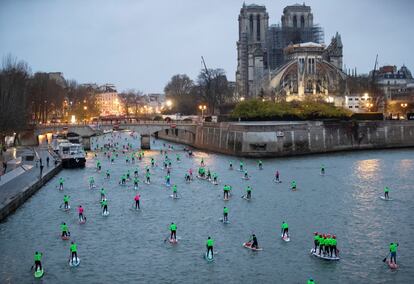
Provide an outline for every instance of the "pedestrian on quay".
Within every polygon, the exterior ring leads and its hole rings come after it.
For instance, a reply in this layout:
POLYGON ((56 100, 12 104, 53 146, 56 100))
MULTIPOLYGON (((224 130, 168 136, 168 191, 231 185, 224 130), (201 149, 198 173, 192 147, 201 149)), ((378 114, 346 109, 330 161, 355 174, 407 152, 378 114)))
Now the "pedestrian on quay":
POLYGON ((41 166, 43 165, 42 158, 39 159, 40 163, 40 167, 41 166))
POLYGON ((5 161, 3 161, 3 175, 6 173, 7 169, 7 162, 5 161))
POLYGON ((49 167, 49 165, 50 159, 48 155, 46 159, 47 167, 49 167))
POLYGON ((43 168, 44 167, 43 164, 40 164, 40 177, 39 178, 43 177, 42 176, 43 168))

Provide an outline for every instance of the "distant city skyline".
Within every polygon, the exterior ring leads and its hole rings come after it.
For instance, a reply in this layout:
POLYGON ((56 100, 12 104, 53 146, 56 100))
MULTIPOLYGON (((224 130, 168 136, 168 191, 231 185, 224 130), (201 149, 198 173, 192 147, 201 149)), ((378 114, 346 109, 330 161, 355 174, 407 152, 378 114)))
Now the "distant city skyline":
MULTIPOLYGON (((236 43, 238 36, 238 17, 243 1, 191 1, 187 0, 171 1, 96 1, 70 1, 58 2, 50 0, 38 1, 22 1, 2 0, 0 4, 0 57, 10 54, 28 63, 33 72, 63 72, 66 79, 75 79, 80 83, 115 84, 118 90, 137 89, 149 93, 163 92, 163 88, 174 74, 185 73, 195 80, 201 68, 201 55, 205 58, 208 68, 224 68, 229 80, 234 81, 237 60, 236 43)), ((357 68, 358 73, 368 73, 373 67, 377 53, 380 66, 387 64, 400 66, 404 64, 410 69, 414 69, 414 60, 410 47, 414 46, 412 27, 412 11, 414 11, 414 1, 404 0, 330 1, 315 0, 304 2, 311 7, 315 22, 323 26, 326 45, 337 31, 341 34, 344 50, 344 63, 347 68, 357 68)), ((269 14, 269 25, 279 23, 284 6, 296 4, 297 1, 280 1, 263 0, 245 2, 249 4, 265 5, 269 14)))

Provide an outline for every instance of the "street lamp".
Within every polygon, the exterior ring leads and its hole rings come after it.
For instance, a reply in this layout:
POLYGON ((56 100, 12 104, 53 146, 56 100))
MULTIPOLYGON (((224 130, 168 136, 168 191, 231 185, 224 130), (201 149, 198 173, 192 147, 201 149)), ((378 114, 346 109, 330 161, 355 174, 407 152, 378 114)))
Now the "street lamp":
POLYGON ((401 103, 401 107, 405 109, 408 105, 407 103, 401 103))
POLYGON ((166 103, 167 107, 170 108, 171 108, 172 104, 172 101, 171 100, 167 100, 166 103))
POLYGON ((366 107, 368 108, 368 111, 371 111, 371 109, 373 106, 373 104, 371 103, 366 103, 366 107))
POLYGON ((203 118, 203 114, 207 107, 206 105, 199 105, 199 109, 200 109, 202 114, 202 118, 203 118))
POLYGON ((87 106, 85 106, 82 108, 86 111, 87 110, 87 106))
POLYGON ((240 101, 244 101, 245 99, 246 98, 242 97, 241 96, 240 101))

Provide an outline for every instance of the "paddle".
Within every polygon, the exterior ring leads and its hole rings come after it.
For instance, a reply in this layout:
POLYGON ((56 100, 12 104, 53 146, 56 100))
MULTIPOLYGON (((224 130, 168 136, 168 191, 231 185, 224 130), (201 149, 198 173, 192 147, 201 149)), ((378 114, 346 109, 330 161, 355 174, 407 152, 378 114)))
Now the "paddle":
POLYGON ((65 203, 62 203, 59 207, 59 209, 61 209, 63 204, 65 203))
POLYGON ((389 252, 386 257, 381 261, 386 262, 387 259, 391 252, 389 252))
POLYGON ((168 235, 164 240, 164 244, 167 240, 168 239, 170 238, 170 235, 168 235))

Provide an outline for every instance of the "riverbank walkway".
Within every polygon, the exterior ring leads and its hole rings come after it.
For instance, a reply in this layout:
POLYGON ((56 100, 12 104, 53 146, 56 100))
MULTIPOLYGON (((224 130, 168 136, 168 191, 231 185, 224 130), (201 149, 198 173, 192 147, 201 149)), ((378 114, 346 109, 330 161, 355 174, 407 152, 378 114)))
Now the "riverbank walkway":
POLYGON ((9 213, 13 211, 35 192, 45 183, 51 178, 50 174, 57 171, 56 168, 60 167, 60 163, 55 163, 55 158, 48 150, 47 146, 42 146, 34 149, 36 158, 32 161, 24 161, 22 164, 6 174, 0 182, 0 221, 4 219, 9 213), (40 164, 36 165, 36 160, 42 158, 44 167, 40 177, 40 164), (49 167, 46 163, 47 157, 49 157, 49 167), (11 206, 12 202, 15 205, 11 206))

